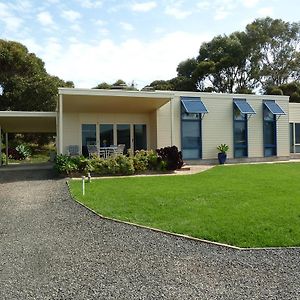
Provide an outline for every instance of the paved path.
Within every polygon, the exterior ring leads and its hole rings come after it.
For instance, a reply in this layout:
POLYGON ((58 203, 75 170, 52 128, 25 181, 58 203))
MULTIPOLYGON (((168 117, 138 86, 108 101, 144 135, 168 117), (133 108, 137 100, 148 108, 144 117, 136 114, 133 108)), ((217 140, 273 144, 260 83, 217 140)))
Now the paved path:
POLYGON ((65 181, 52 179, 49 171, 36 171, 0 172, 0 299, 158 299, 300 299, 300 250, 292 249, 260 251, 239 251, 187 240, 101 219, 74 202, 69 197, 65 181))

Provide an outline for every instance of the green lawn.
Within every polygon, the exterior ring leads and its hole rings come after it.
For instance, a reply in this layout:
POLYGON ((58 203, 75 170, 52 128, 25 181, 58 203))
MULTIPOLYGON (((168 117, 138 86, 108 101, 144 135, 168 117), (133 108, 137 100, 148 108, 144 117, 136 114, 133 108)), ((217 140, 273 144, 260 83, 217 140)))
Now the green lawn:
POLYGON ((278 164, 240 165, 236 166, 219 166, 203 173, 193 175, 125 178, 93 180, 90 184, 86 183, 86 196, 81 196, 81 181, 70 181, 71 192, 76 199, 95 210, 102 215, 196 237, 243 247, 286 246, 300 246, 300 164, 296 163, 278 164))

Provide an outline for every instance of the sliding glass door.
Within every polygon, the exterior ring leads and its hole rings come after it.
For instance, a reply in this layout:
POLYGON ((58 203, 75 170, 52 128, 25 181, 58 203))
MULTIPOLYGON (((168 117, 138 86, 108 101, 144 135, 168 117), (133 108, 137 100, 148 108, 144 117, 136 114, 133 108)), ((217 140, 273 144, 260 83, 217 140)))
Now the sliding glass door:
POLYGON ((117 144, 125 144, 125 149, 129 149, 131 147, 130 134, 130 124, 117 124, 117 144))
POLYGON ((147 138, 146 125, 144 124, 135 124, 133 128, 134 130, 134 151, 138 150, 142 150, 142 149, 146 150, 147 148, 147 138))

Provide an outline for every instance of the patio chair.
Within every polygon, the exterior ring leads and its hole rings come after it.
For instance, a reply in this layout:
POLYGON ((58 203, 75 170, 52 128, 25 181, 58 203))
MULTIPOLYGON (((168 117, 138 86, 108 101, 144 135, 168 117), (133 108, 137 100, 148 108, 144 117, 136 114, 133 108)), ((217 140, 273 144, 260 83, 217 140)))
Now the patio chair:
POLYGON ((96 145, 87 145, 88 153, 89 153, 89 157, 90 159, 93 155, 97 155, 98 157, 99 151, 98 153, 98 149, 96 145))
POLYGON ((69 145, 68 148, 68 155, 73 156, 78 156, 79 154, 79 145, 69 145))
POLYGON ((124 154, 125 146, 125 144, 118 144, 116 149, 115 152, 116 155, 124 154))

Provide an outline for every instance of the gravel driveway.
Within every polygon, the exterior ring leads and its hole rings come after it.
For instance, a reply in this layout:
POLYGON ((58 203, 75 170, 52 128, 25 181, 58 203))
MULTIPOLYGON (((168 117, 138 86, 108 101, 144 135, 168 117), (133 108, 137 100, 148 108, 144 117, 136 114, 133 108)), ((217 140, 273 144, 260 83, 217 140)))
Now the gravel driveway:
POLYGON ((300 299, 300 249, 240 251, 188 240, 101 219, 74 202, 70 197, 64 180, 53 179, 50 171, 0 172, 0 299, 222 299, 300 299))

